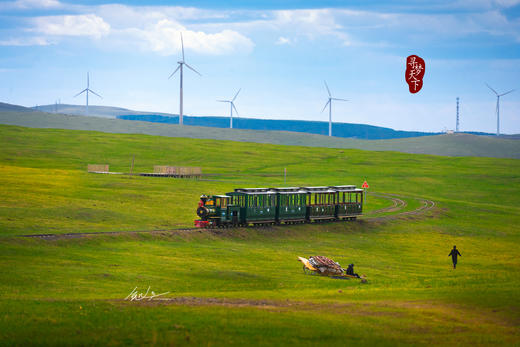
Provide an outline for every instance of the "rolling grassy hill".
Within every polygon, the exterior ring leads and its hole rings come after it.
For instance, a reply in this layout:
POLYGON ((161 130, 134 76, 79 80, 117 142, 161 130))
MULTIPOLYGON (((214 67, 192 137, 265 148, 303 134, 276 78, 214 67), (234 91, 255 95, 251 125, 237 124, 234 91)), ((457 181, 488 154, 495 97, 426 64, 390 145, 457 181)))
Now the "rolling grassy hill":
MULTIPOLYGON (((234 128, 238 129, 257 130, 267 130, 300 132, 312 134, 328 135, 328 123, 317 121, 283 120, 255 119, 256 118, 234 118, 234 128)), ((339 123, 334 123, 333 130, 333 135, 337 137, 356 138, 368 140, 402 138, 424 136, 438 135, 440 133, 432 133, 412 131, 401 131, 388 128, 361 124, 339 123)), ((91 116, 103 117, 171 124, 178 124, 178 115, 136 111, 120 108, 104 106, 89 106, 89 112, 91 116)), ((208 117, 190 116, 184 115, 184 125, 224 128, 229 128, 229 117, 208 117)), ((85 115, 85 107, 76 105, 43 105, 38 107, 38 110, 46 112, 76 115, 85 115)))
MULTIPOLYGON (((517 251, 520 240, 520 160, 466 157, 458 158, 350 149, 291 146, 230 141, 56 129, 41 129, 2 125, 0 129, 0 300, 0 341, 7 345, 49 344, 70 345, 279 345, 326 346, 363 345, 516 345, 520 343, 520 259, 517 251), (417 196, 435 201, 435 209, 420 216, 405 215, 393 220, 363 220, 352 222, 204 232, 172 229, 188 227, 194 219, 198 198, 202 193, 222 193, 241 186, 282 186, 284 168, 288 169, 287 185, 359 184, 366 178, 375 192, 398 194, 412 209, 417 196), (112 171, 127 171, 135 155, 135 171, 147 171, 155 164, 201 166, 204 172, 214 174, 208 181, 87 174, 87 163, 110 163, 112 171), (356 271, 368 276, 368 284, 304 275, 296 256, 326 255, 343 264, 356 263, 356 271), (87 232, 120 231, 124 234, 57 238, 24 238, 16 235, 87 232), (139 292, 168 293, 154 300, 134 301, 123 300, 136 286, 139 292), (448 254, 455 243, 462 253, 458 268, 453 271, 448 254), (124 233, 137 230, 161 230, 148 233, 124 233)), ((391 205, 389 201, 369 195, 365 212, 391 205)))
POLYGON ((392 151, 451 156, 469 156, 511 158, 520 158, 520 140, 463 134, 457 134, 386 140, 375 140, 371 141, 346 138, 330 137, 321 135, 276 131, 258 131, 238 129, 227 129, 177 125, 135 121, 47 113, 34 111, 3 111, 0 107, 0 124, 7 124, 38 128, 51 128, 85 130, 93 130, 114 133, 147 134, 174 137, 227 140, 246 142, 266 143, 315 147, 340 148, 353 148, 377 151, 392 151))

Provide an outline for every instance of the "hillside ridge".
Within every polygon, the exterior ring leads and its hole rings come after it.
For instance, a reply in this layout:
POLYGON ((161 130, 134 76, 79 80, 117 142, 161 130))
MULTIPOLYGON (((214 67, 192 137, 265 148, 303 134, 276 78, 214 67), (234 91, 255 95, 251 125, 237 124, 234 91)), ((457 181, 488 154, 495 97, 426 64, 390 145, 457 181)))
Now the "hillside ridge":
POLYGON ((90 130, 111 133, 142 134, 163 136, 237 141, 241 142, 266 143, 296 146, 338 148, 349 148, 376 151, 394 151, 407 153, 426 154, 448 156, 464 156, 510 158, 520 159, 520 141, 511 139, 499 138, 466 134, 450 134, 386 140, 365 140, 281 131, 270 131, 235 129, 212 128, 195 126, 181 126, 174 124, 155 123, 138 121, 120 120, 120 119, 53 114, 35 111, 0 111, 0 124, 21 126, 35 128, 51 128, 77 130, 90 130))

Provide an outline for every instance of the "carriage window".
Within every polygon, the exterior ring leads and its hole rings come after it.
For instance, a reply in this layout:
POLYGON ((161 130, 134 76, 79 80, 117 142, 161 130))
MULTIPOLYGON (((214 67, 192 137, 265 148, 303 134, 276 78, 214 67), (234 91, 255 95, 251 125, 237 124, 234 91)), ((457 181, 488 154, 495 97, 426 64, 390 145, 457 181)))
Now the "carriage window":
POLYGON ((221 206, 222 208, 226 208, 228 203, 228 198, 222 198, 221 201, 221 206))

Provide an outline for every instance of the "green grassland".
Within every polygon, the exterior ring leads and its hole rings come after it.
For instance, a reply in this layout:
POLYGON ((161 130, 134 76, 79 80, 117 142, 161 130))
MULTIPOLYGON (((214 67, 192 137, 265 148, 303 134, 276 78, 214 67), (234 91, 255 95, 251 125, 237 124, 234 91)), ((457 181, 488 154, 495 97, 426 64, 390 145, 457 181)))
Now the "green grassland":
POLYGON ((451 134, 387 140, 363 140, 348 138, 332 137, 321 135, 279 131, 261 131, 237 129, 228 129, 192 126, 181 126, 173 124, 165 124, 94 117, 78 116, 37 112, 26 109, 22 111, 3 111, 0 107, 0 124, 13 125, 36 128, 53 128, 79 130, 91 130, 112 133, 143 134, 173 137, 224 140, 297 146, 336 148, 351 148, 376 151, 397 151, 401 152, 450 156, 467 156, 509 158, 520 159, 520 141, 513 139, 501 137, 500 138, 465 134, 451 134))
MULTIPOLYGON (((147 344, 196 345, 387 345, 404 344, 511 345, 520 343, 520 250, 520 160, 511 159, 435 156, 347 149, 317 148, 182 138, 19 127, 0 125, 0 340, 2 345, 52 344, 137 345, 147 344), (218 232, 174 230, 191 226, 200 193, 223 193, 241 186, 283 186, 283 167, 288 170, 287 185, 360 184, 366 179, 374 192, 400 194, 412 210, 418 207, 417 197, 435 201, 436 207, 422 215, 405 215, 389 220, 365 218, 356 222, 222 230, 218 232), (150 172, 154 165, 200 166, 207 175, 202 181, 86 173, 87 163, 110 164, 111 171, 128 172, 134 155, 136 172, 150 172), (304 275, 296 258, 318 254, 328 256, 344 265, 356 263, 356 271, 367 276, 368 283, 304 275), (159 300, 134 302, 123 300, 136 285, 140 291, 170 292, 159 300), (22 234, 99 233, 79 238, 24 238, 22 234), (463 253, 456 271, 452 269, 448 254, 454 243, 463 253), (123 232, 119 234, 101 234, 108 231, 123 232), (155 230, 147 233, 124 232, 155 230)), ((391 204, 385 198, 369 195, 365 211, 369 214, 391 204)))

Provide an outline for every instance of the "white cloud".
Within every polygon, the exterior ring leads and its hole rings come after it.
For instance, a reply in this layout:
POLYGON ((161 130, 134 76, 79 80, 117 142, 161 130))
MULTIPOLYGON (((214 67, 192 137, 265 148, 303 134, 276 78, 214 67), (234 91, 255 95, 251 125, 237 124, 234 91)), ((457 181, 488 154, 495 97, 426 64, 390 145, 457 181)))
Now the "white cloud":
POLYGON ((55 0, 19 0, 13 1, 0 2, 0 10, 11 9, 17 10, 40 9, 51 9, 58 8, 63 6, 59 1, 55 0))
POLYGON ((60 6, 60 2, 56 0, 18 0, 14 3, 19 7, 24 8, 49 8, 56 7, 60 6))
POLYGON ((0 41, 0 46, 44 46, 52 44, 49 40, 43 37, 30 37, 26 38, 13 38, 6 40, 4 40, 0 41))
POLYGON ((107 23, 100 17, 93 14, 88 14, 84 15, 74 15, 54 16, 38 17, 34 19, 35 26, 32 30, 44 34, 54 36, 88 36, 96 38, 99 38, 106 35, 110 32, 110 25, 107 23))
POLYGON ((335 15, 335 11, 328 9, 316 9, 312 10, 289 10, 275 11, 273 21, 277 27, 283 28, 292 32, 296 32, 312 40, 322 36, 329 36, 337 38, 345 45, 350 45, 350 40, 349 35, 344 31, 342 25, 338 23, 335 15))
POLYGON ((220 11, 208 10, 190 7, 168 6, 130 6, 119 4, 107 4, 91 9, 94 13, 103 18, 113 26, 122 28, 139 27, 156 22, 163 19, 168 19, 176 21, 190 21, 194 20, 198 22, 219 19, 219 20, 229 17, 225 11, 220 11))
MULTIPOLYGON (((520 43, 520 21, 507 18, 499 8, 515 5, 519 0, 471 0, 467 8, 476 7, 475 11, 458 11, 451 13, 432 13, 427 10, 411 13, 364 11, 344 9, 306 9, 267 11, 247 10, 209 10, 190 7, 166 6, 130 6, 118 4, 111 4, 96 6, 76 6, 53 0, 17 0, 17 4, 25 6, 54 7, 59 6, 78 15, 38 17, 33 20, 34 26, 29 31, 37 32, 39 37, 46 35, 55 41, 61 36, 87 36, 104 39, 103 44, 114 46, 134 46, 164 55, 180 52, 179 32, 184 32, 186 48, 202 54, 223 54, 252 51, 254 45, 252 38, 268 37, 279 46, 307 40, 315 41, 325 39, 347 46, 386 47, 405 42, 424 41, 483 34, 513 38, 520 43)), ((35 43, 44 42, 40 39, 32 39, 35 43)), ((434 2, 432 6, 440 6, 434 2)))
POLYGON ((291 40, 288 38, 281 36, 280 36, 276 42, 275 43, 275 44, 280 45, 291 44, 291 40))
POLYGON ((175 21, 167 19, 162 19, 156 23, 143 29, 133 28, 124 30, 125 33, 140 40, 140 44, 144 49, 148 49, 161 54, 168 55, 181 51, 180 32, 183 36, 185 49, 190 49, 198 53, 219 55, 239 51, 244 51, 249 52, 254 46, 253 42, 245 36, 235 31, 226 29, 216 33, 206 33, 202 31, 197 31, 189 30, 179 23, 175 21))

